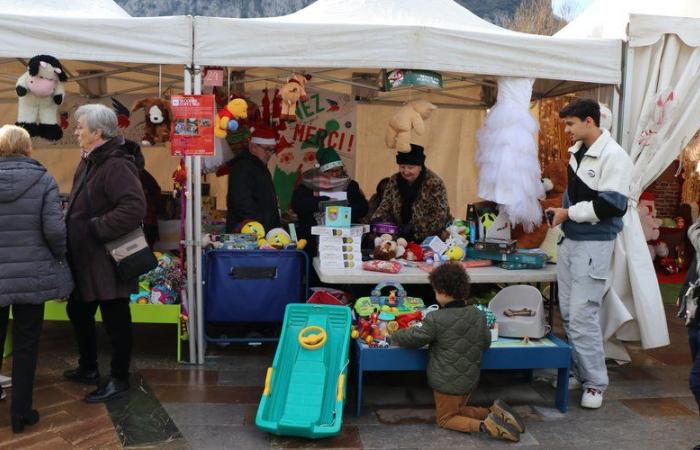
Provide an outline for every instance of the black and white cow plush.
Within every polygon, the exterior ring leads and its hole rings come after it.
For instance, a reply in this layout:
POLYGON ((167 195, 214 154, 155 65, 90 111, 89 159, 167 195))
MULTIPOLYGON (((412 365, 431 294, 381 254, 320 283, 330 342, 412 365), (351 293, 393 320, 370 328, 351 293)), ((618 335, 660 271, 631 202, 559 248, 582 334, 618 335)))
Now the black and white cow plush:
POLYGON ((19 77, 16 84, 16 90, 18 97, 18 112, 16 125, 25 128, 31 136, 36 136, 55 141, 62 138, 63 132, 57 121, 57 115, 58 107, 63 101, 65 93, 63 84, 67 79, 64 69, 56 58, 46 55, 39 55, 30 59, 26 72, 19 77))

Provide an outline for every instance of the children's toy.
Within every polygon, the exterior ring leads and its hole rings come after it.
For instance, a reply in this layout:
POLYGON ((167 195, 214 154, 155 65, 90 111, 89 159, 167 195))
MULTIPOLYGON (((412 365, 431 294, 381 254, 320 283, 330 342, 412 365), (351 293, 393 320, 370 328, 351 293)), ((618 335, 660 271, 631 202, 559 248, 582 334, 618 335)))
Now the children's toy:
POLYGON ((401 315, 396 318, 396 322, 401 330, 402 329, 407 328, 414 325, 419 322, 423 319, 423 314, 420 310, 415 312, 401 315))
POLYGON ((380 223, 375 223, 371 225, 371 232, 379 234, 385 234, 396 235, 399 230, 398 226, 394 224, 385 222, 378 222, 380 223))
POLYGON ((315 438, 322 438, 336 435, 341 431, 346 392, 346 383, 351 327, 350 309, 326 305, 290 304, 286 309, 280 340, 272 365, 267 371, 264 387, 255 422, 257 427, 272 434, 315 438))
POLYGON ((430 250, 436 255, 442 255, 447 251, 448 247, 443 240, 436 236, 427 236, 421 244, 422 250, 430 250))
POLYGON ((140 143, 145 146, 168 142, 170 138, 171 121, 173 116, 169 102, 160 98, 147 98, 139 101, 132 106, 132 112, 142 109, 144 110, 144 134, 140 143))
POLYGON ((252 234, 256 237, 259 247, 267 243, 265 240, 265 232, 264 228, 262 224, 256 221, 244 221, 241 227, 240 232, 244 234, 252 234))
POLYGON ((488 306, 493 313, 499 326, 499 336, 521 338, 526 337, 537 339, 544 337, 549 330, 545 323, 544 310, 542 296, 539 290, 529 285, 514 285, 502 289, 491 301, 488 306), (505 314, 509 311, 521 311, 525 309, 531 311, 531 315, 523 315, 505 314))
POLYGON ((243 98, 236 98, 228 102, 226 106, 218 111, 215 120, 215 125, 214 132, 216 137, 225 139, 229 131, 234 132, 239 129, 239 119, 246 119, 248 115, 248 104, 243 98))
POLYGON ((413 242, 407 244, 406 249, 404 256, 405 260, 417 262, 423 261, 423 251, 421 247, 417 244, 413 242))
POLYGON ((408 103, 397 111, 390 121, 387 128, 385 136, 385 142, 388 148, 402 152, 406 152, 410 151, 411 130, 415 130, 416 134, 421 135, 425 134, 425 127, 424 120, 428 119, 437 106, 425 100, 415 100, 408 103))
POLYGON ((289 78, 287 83, 280 88, 278 94, 282 101, 282 106, 280 116, 280 120, 285 121, 296 121, 296 108, 298 100, 306 101, 308 98, 305 88, 305 82, 311 79, 311 75, 306 75, 294 74, 289 78))
POLYGON ((351 223, 351 208, 343 206, 328 206, 325 210, 325 220, 324 222, 325 226, 338 227, 350 227, 351 223))
POLYGON ((454 261, 459 261, 463 260, 466 254, 465 248, 461 246, 457 245, 451 245, 445 253, 444 256, 447 260, 454 261))
POLYGON ((415 297, 408 297, 406 292, 400 283, 386 281, 376 285, 369 297, 359 297, 355 303, 355 310, 358 315, 364 317, 370 316, 374 312, 381 312, 383 307, 386 306, 393 309, 395 315, 399 317, 403 314, 412 313, 425 307, 422 299, 415 297), (382 291, 388 287, 393 289, 393 298, 382 295, 382 291))
POLYGON ((49 55, 37 55, 30 59, 27 67, 27 71, 18 78, 15 89, 18 97, 17 121, 16 125, 26 129, 31 136, 56 141, 62 138, 63 134, 62 129, 58 122, 58 106, 63 103, 65 93, 63 83, 67 80, 67 76, 59 60, 49 55))
POLYGON ((287 247, 291 242, 291 238, 285 230, 281 228, 273 228, 266 234, 265 239, 270 247, 277 249, 282 249, 287 247))
POLYGON ((369 271, 379 272, 395 274, 401 272, 402 265, 396 261, 392 261, 376 260, 366 261, 362 263, 362 269, 369 271))
POLYGON ((331 305, 344 306, 350 303, 352 298, 350 294, 341 290, 330 288, 322 288, 318 287, 310 289, 312 293, 307 302, 313 304, 326 304, 331 305))
POLYGON ((396 258, 400 258, 405 253, 405 249, 408 244, 404 238, 399 238, 395 242, 390 234, 384 234, 379 237, 375 238, 375 247, 373 253, 374 259, 383 260, 390 260, 396 258))
POLYGON ((227 250, 254 250, 258 248, 258 239, 257 234, 251 233, 234 233, 232 234, 225 234, 221 243, 221 246, 214 245, 214 248, 223 248, 227 250))

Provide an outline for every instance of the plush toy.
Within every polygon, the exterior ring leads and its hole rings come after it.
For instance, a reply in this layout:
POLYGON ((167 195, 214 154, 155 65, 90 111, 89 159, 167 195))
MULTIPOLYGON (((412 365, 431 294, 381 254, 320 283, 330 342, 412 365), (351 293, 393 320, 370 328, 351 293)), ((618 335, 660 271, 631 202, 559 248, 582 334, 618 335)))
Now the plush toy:
POLYGON ((387 146, 391 149, 395 149, 401 152, 406 152, 410 151, 411 130, 414 129, 418 135, 423 135, 425 131, 424 120, 428 119, 437 106, 425 100, 416 100, 407 103, 406 105, 400 108, 390 121, 386 131, 385 140, 387 146))
POLYGON ((647 242, 650 255, 653 261, 656 255, 656 252, 652 242, 655 241, 659 238, 660 234, 659 228, 663 222, 660 219, 656 218, 655 202, 655 194, 648 192, 644 192, 640 197, 638 208, 638 212, 644 236, 647 242))
POLYGON ((291 237, 284 229, 280 228, 273 228, 266 234, 265 239, 270 247, 277 249, 282 249, 288 246, 291 242, 291 237))
POLYGON ((246 101, 241 98, 235 98, 228 103, 225 107, 220 109, 217 113, 215 121, 215 136, 219 138, 226 138, 228 131, 235 132, 238 128, 240 119, 246 119, 248 116, 248 106, 246 101))
MULTIPOLYGON (((546 197, 539 201, 543 210, 552 207, 562 207, 562 201, 564 193, 567 189, 568 179, 567 173, 568 167, 568 161, 564 160, 558 160, 550 163, 542 172, 543 178, 543 183, 546 191, 546 197)), ((514 227, 511 235, 512 239, 517 240, 517 247, 525 249, 539 248, 544 241, 549 228, 547 222, 543 220, 542 224, 529 233, 525 233, 521 224, 514 227)))
POLYGON ((282 100, 282 107, 280 115, 280 120, 285 121, 296 121, 296 105, 299 100, 306 101, 308 98, 305 88, 305 82, 311 79, 311 75, 306 75, 294 74, 289 78, 287 83, 280 88, 278 94, 282 100))
POLYGON ((464 259, 466 253, 465 248, 459 245, 451 245, 444 254, 444 258, 450 261, 460 261, 464 259))
POLYGON ((181 158, 177 168, 172 175, 174 187, 173 192, 173 197, 178 198, 185 185, 187 181, 187 172, 186 168, 185 159, 181 158))
POLYGON ((403 238, 399 238, 398 240, 394 241, 391 235, 387 234, 383 234, 375 239, 375 247, 373 253, 374 259, 383 260, 389 260, 403 256, 408 242, 403 238))
POLYGON ((404 256, 405 260, 417 262, 423 261, 423 250, 421 246, 416 243, 412 242, 406 246, 406 250, 404 256))
POLYGON ((244 221, 241 227, 240 232, 244 234, 254 234, 258 241, 258 246, 262 248, 268 244, 265 238, 265 231, 263 225, 256 221, 247 220, 249 221, 244 221))
POLYGON ((157 143, 163 143, 169 141, 170 137, 170 126, 173 115, 168 102, 159 98, 147 98, 139 101, 132 107, 132 112, 140 109, 144 109, 144 134, 142 138, 141 145, 154 145, 157 143))
POLYGON ((46 55, 38 55, 29 60, 27 71, 18 78, 15 89, 18 96, 18 111, 16 125, 25 128, 31 136, 39 137, 54 141, 61 139, 63 134, 57 118, 58 106, 62 104, 65 93, 63 82, 67 81, 67 77, 61 64, 56 58, 46 55))

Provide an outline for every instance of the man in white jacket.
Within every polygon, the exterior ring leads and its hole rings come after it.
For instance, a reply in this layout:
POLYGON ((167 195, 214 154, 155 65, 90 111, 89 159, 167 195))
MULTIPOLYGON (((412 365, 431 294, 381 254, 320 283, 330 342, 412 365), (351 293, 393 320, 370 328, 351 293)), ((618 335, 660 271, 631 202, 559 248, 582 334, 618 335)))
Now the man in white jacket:
POLYGON ((576 373, 583 385, 582 408, 597 408, 601 406, 604 392, 608 385, 608 379, 599 314, 610 269, 615 240, 623 225, 622 218, 626 212, 633 164, 626 152, 613 140, 608 131, 600 128, 600 106, 596 101, 578 98, 563 108, 559 114, 565 123, 565 131, 575 144, 569 149, 568 184, 561 208, 550 208, 551 226, 561 224, 564 235, 559 244, 557 262, 560 310, 572 352, 576 373))

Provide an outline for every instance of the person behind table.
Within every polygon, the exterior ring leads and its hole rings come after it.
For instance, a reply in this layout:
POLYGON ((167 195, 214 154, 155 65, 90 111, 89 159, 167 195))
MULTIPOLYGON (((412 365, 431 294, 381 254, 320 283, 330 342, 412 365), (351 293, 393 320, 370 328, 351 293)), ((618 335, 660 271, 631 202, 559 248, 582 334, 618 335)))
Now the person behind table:
MULTIPOLYGON (((691 284, 696 285, 698 284, 699 269, 697 256, 700 251, 700 218, 688 229, 688 237, 695 250, 695 255, 688 269, 687 276, 679 297, 681 301, 681 309, 678 315, 685 320, 688 331, 688 339, 690 348, 692 364, 689 376, 689 387, 694 396, 700 410, 700 314, 697 307, 697 300, 700 295, 700 286, 694 288, 692 293, 687 291, 691 284)), ((696 170, 700 171, 700 162, 696 170)))
POLYGON ((439 427, 469 433, 483 432, 494 438, 509 440, 517 442, 521 433, 525 430, 524 423, 517 413, 501 399, 497 400, 488 408, 469 406, 467 402, 479 381, 483 351, 490 347, 491 338, 484 314, 474 307, 469 299, 470 286, 468 277, 461 264, 447 262, 430 272, 429 280, 441 309, 427 315, 420 324, 409 328, 397 330, 390 338, 392 344, 410 348, 419 348, 429 344, 429 359, 427 369, 428 383, 433 390, 436 408, 436 419, 439 427))
POLYGON ((277 133, 274 129, 258 126, 253 130, 248 149, 241 151, 229 164, 226 231, 233 234, 245 220, 251 220, 259 222, 266 231, 280 226, 280 216, 277 196, 271 174, 267 165, 270 159, 276 150, 277 133))
POLYGON ((306 251, 311 258, 317 255, 317 240, 311 236, 311 227, 320 223, 319 219, 323 212, 319 210, 320 202, 332 200, 328 195, 322 195, 328 192, 345 192, 348 205, 351 209, 351 218, 353 223, 357 223, 367 214, 368 204, 366 199, 357 182, 351 179, 345 171, 343 162, 338 154, 334 149, 327 147, 317 151, 316 158, 319 166, 305 172, 301 182, 294 191, 291 200, 291 206, 298 217, 298 237, 308 240, 306 251))
POLYGON ((371 222, 386 221, 399 225, 399 235, 410 241, 421 242, 428 236, 437 235, 442 231, 452 219, 447 198, 446 188, 443 182, 436 174, 425 167, 425 158, 423 146, 411 144, 411 151, 404 153, 399 151, 396 156, 396 162, 399 166, 399 172, 391 176, 383 194, 381 202, 371 218, 371 222))
MULTIPOLYGON (((14 433, 21 433, 26 425, 35 425, 39 420, 39 413, 33 406, 33 392, 39 345, 44 315, 44 301, 66 297, 73 290, 73 283, 64 260, 67 251, 66 230, 57 183, 42 165, 31 157, 32 145, 30 135, 25 129, 12 125, 5 125, 0 128, 0 214, 0 351, 3 350, 7 333, 10 307, 13 315, 12 334, 13 338, 12 393, 10 409, 10 422, 14 433)), ((6 397, 0 386, 0 400, 6 397)), ((0 369, 3 360, 0 354, 0 369)))
POLYGON ((581 407, 593 409, 601 408, 604 392, 609 384, 599 314, 611 268, 612 255, 616 237, 623 227, 622 219, 627 209, 633 165, 628 155, 614 140, 608 131, 600 128, 600 104, 591 99, 577 99, 565 106, 559 113, 565 124, 565 131, 575 144, 569 149, 568 186, 563 198, 563 208, 548 208, 554 215, 550 226, 562 225, 563 237, 558 246, 557 277, 559 289, 559 304, 565 330, 571 344, 574 365, 584 390, 581 400, 581 407))
POLYGON ((365 223, 369 223, 371 218, 381 202, 385 189, 390 179, 389 177, 383 177, 378 183, 376 187, 376 192, 371 197, 368 202, 368 211, 364 221, 365 223))

